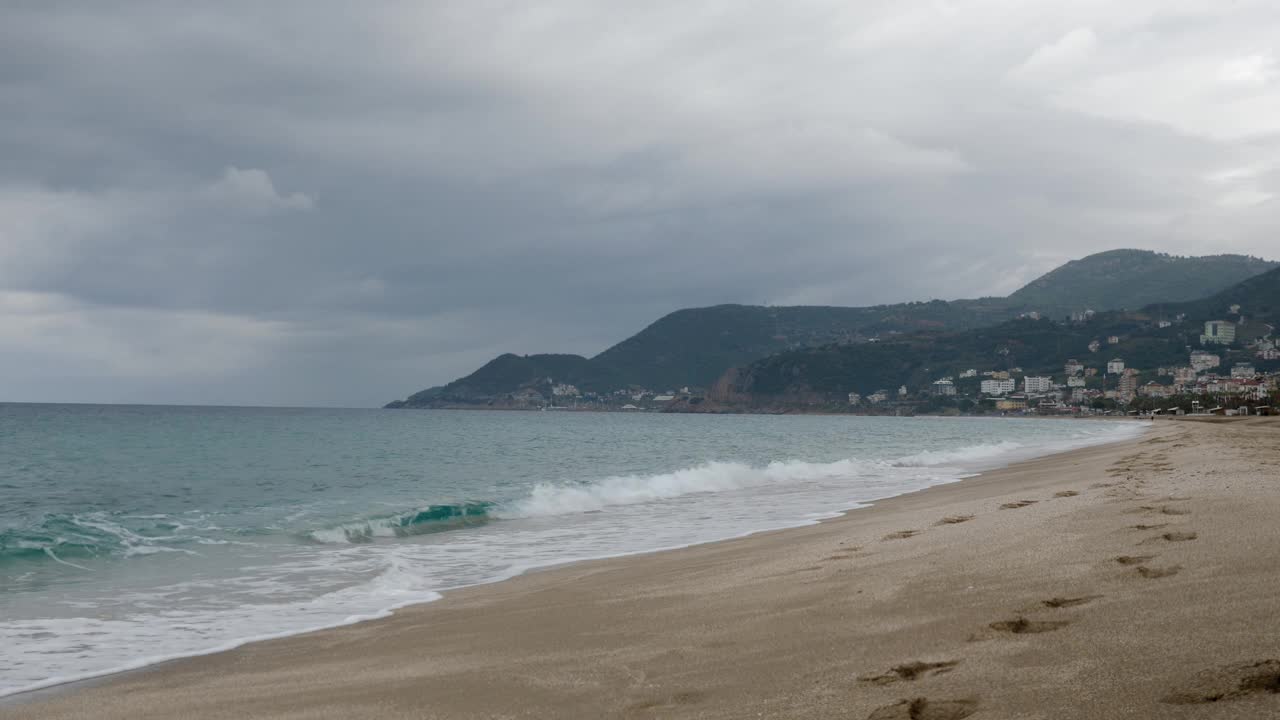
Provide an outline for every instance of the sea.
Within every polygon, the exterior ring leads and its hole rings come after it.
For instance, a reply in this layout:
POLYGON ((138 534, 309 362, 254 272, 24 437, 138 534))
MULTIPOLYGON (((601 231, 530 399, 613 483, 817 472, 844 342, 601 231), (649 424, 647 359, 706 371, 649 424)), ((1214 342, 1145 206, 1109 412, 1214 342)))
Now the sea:
POLYGON ((0 404, 0 696, 277 637, 384 616, 397 607, 436 600, 445 590, 502 580, 538 567, 673 548, 820 521, 887 497, 957 480, 1013 461, 1134 436, 1142 427, 1133 422, 1018 419, 722 415, 0 404))

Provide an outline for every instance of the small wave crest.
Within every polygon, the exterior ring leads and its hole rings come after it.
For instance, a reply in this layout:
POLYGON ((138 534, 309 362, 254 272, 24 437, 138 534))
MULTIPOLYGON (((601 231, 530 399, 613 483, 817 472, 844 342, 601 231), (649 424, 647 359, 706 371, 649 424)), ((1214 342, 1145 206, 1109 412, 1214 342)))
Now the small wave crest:
POLYGON ((667 473, 648 475, 615 476, 589 483, 569 484, 542 483, 536 486, 528 497, 511 504, 494 513, 499 518, 525 518, 599 511, 611 506, 632 505, 702 493, 711 493, 803 481, 857 476, 867 471, 869 464, 849 459, 828 463, 816 463, 799 461, 773 462, 763 466, 753 466, 736 462, 712 462, 667 473))
POLYGON ((408 512, 364 518, 330 527, 307 531, 304 535, 310 540, 324 544, 351 544, 372 542, 379 538, 399 538, 445 531, 484 524, 490 520, 493 502, 466 502, 464 503, 431 505, 408 512))
POLYGON ((900 458, 892 463, 897 467, 923 467, 956 464, 980 463, 1013 453, 1024 447, 1020 442, 1004 441, 996 443, 972 445, 949 450, 925 451, 900 458))

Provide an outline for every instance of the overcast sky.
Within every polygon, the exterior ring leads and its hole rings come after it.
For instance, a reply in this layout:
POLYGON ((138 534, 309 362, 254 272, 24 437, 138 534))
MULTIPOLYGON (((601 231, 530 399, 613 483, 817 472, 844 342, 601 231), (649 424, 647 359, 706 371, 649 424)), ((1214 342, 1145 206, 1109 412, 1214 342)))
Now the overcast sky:
POLYGON ((1139 247, 1184 254, 1234 252, 1280 258, 1280 4, 1270 0, 982 0, 597 1, 219 2, 197 11, 170 2, 6 0, 0 17, 0 400, 374 406, 464 374, 500 352, 599 352, 674 308, 721 303, 857 304, 1004 294, 1065 260, 1108 248, 1139 247))

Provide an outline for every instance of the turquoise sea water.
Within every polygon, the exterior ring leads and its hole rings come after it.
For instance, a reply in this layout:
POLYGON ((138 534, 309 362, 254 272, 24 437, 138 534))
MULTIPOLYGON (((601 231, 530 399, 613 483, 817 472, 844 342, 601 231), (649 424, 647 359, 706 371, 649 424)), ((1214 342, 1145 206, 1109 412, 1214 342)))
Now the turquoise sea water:
POLYGON ((35 405, 0 405, 0 694, 233 646, 246 641, 376 617, 404 604, 433 600, 444 589, 501 579, 540 565, 686 545, 814 521, 869 501, 955 479, 1012 460, 1140 433, 1137 423, 986 419, 730 416, 35 405))

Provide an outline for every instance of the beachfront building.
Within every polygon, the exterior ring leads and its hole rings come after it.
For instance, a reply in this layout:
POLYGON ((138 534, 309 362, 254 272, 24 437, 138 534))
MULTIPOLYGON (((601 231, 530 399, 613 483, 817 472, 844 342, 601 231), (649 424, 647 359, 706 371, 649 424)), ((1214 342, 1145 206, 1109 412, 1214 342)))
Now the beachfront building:
POLYGON ((1168 386, 1162 385, 1154 381, 1152 381, 1139 388, 1139 394, 1143 396, 1157 399, 1169 397, 1173 395, 1173 388, 1168 386))
POLYGON ((848 395, 848 404, 851 406, 856 406, 860 405, 862 401, 862 397, 859 393, 855 392, 849 392, 848 395))
POLYGON ((884 402, 888 399, 889 396, 886 390, 880 390, 871 394, 866 397, 867 403, 876 404, 884 402))
POLYGON ((1001 396, 1016 391, 1016 380, 1010 379, 991 379, 989 380, 983 380, 980 385, 980 389, 983 394, 995 396, 1001 396))
POLYGON ((936 396, 952 396, 956 395, 956 388, 953 381, 946 379, 942 379, 932 383, 932 394, 936 396))
POLYGON ((1025 396, 1010 396, 1012 397, 998 399, 996 403, 996 409, 1003 411, 1012 411, 1025 410, 1027 406, 1027 401, 1025 396))
POLYGON ((1117 392, 1121 399, 1127 401, 1133 398, 1137 391, 1138 377, 1136 374, 1130 374, 1126 373, 1120 377, 1117 387, 1117 392))
POLYGON ((1200 337, 1201 345, 1216 344, 1228 345, 1235 342, 1236 336, 1236 329, 1234 323, 1222 320, 1216 320, 1212 321, 1207 321, 1204 326, 1204 332, 1200 337))
POLYGON ((1026 376, 1024 379, 1024 392, 1031 394, 1046 393, 1053 390, 1053 383, 1052 378, 1048 377, 1026 376))
POLYGON ((1190 352, 1189 361, 1192 368, 1199 372, 1203 372, 1209 369, 1219 367, 1221 360, 1218 355, 1204 351, 1199 350, 1190 352))
POLYGON ((1107 364, 1107 374, 1120 374, 1124 372, 1125 366, 1123 359, 1117 358, 1110 360, 1107 364))

